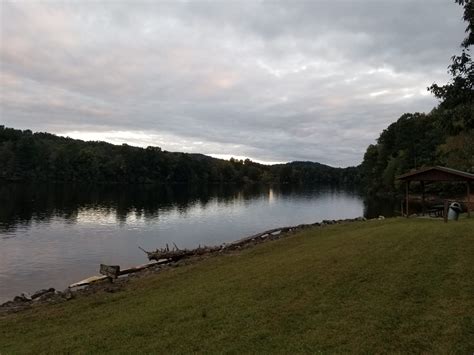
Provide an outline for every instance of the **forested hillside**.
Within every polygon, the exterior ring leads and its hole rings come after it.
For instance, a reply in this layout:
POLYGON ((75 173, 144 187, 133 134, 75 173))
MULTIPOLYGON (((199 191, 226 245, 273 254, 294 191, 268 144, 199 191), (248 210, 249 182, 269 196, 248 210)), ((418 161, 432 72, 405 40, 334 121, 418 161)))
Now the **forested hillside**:
POLYGON ((0 179, 14 181, 86 182, 113 183, 234 183, 299 183, 310 184, 317 183, 354 184, 358 178, 357 168, 342 169, 311 162, 296 162, 270 166, 256 163, 249 160, 222 160, 199 154, 176 153, 164 151, 157 147, 138 148, 124 144, 120 146, 102 142, 89 142, 61 137, 46 133, 34 133, 29 130, 23 131, 0 126, 0 179))
POLYGON ((441 86, 434 84, 428 88, 439 100, 439 105, 428 114, 418 113, 406 113, 382 132, 375 145, 370 145, 367 149, 360 170, 364 184, 370 192, 395 192, 399 188, 395 177, 411 169, 434 165, 442 165, 474 173, 474 67, 470 51, 471 47, 474 43, 474 3, 470 0, 455 0, 464 10, 464 19, 467 23, 466 36, 461 45, 461 54, 452 57, 452 63, 448 68, 452 78, 448 84, 441 86))
POLYGON ((0 126, 0 179, 19 181, 56 181, 143 183, 188 183, 193 182, 216 183, 299 183, 303 184, 322 183, 353 184, 361 183, 372 193, 385 192, 392 193, 398 191, 397 176, 411 169, 434 165, 442 165, 474 173, 474 66, 470 51, 474 41, 474 5, 472 0, 454 0, 464 11, 464 19, 467 24, 466 35, 461 45, 461 53, 452 57, 452 61, 448 68, 452 78, 446 85, 433 84, 428 90, 439 99, 439 104, 430 113, 406 113, 381 133, 376 143, 367 148, 361 166, 342 169, 311 162, 295 162, 270 166, 260 164, 247 160, 235 160, 227 161, 196 154, 175 153, 164 151, 157 147, 139 148, 126 145, 117 146, 103 142, 88 142, 60 137, 46 133, 35 133, 0 126))

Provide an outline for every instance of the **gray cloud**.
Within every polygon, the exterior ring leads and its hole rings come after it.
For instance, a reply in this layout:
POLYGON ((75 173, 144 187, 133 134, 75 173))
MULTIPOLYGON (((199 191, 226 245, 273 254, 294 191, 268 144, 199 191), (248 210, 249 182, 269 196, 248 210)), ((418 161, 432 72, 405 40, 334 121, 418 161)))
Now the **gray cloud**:
POLYGON ((433 82, 444 82, 449 79, 446 71, 450 56, 458 52, 464 29, 460 7, 444 0, 422 1, 358 1, 236 2, 66 2, 1 2, 0 82, 2 89, 0 104, 1 123, 14 127, 48 131, 85 139, 105 139, 115 143, 126 142, 139 145, 159 145, 168 150, 199 152, 222 156, 244 156, 263 161, 311 160, 338 166, 359 164, 367 145, 373 142, 382 129, 405 112, 428 111, 437 103, 425 90, 433 82))

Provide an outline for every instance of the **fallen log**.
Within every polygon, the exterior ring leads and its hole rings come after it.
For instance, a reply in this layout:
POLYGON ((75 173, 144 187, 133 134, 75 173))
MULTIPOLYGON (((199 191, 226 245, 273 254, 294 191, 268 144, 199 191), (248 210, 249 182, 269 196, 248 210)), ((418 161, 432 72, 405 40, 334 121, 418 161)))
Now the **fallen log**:
POLYGON ((108 278, 108 276, 102 275, 95 275, 82 280, 72 284, 67 287, 69 288, 73 288, 77 287, 84 286, 91 284, 95 282, 104 280, 108 278))
POLYGON ((287 227, 283 227, 271 229, 263 232, 258 233, 224 245, 224 249, 231 249, 237 246, 242 246, 249 243, 255 242, 260 239, 261 240, 271 237, 277 236, 284 233, 300 228, 300 226, 289 226, 287 227))
POLYGON ((162 260, 154 261, 144 264, 129 268, 121 270, 120 272, 120 276, 141 271, 156 265, 164 264, 170 262, 166 259, 162 260))
POLYGON ((168 245, 164 248, 158 249, 154 251, 147 251, 139 246, 139 249, 145 252, 149 260, 153 260, 158 261, 164 260, 168 262, 174 262, 188 257, 202 255, 215 251, 221 250, 221 247, 199 247, 195 249, 180 249, 175 245, 174 249, 169 249, 168 245))
POLYGON ((259 242, 267 238, 270 238, 292 230, 301 228, 301 226, 291 226, 287 227, 281 227, 272 229, 252 235, 230 243, 212 247, 205 246, 192 249, 179 249, 174 243, 174 248, 170 249, 167 243, 165 248, 156 249, 155 251, 147 251, 139 246, 138 248, 147 254, 148 260, 168 260, 168 262, 177 261, 189 257, 203 255, 228 249, 229 250, 241 247, 246 244, 259 242))

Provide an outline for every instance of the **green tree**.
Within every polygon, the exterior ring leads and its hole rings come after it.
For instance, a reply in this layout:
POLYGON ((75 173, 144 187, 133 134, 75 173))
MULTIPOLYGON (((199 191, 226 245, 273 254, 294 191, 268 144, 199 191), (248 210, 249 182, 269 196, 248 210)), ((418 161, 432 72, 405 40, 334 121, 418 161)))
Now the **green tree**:
POLYGON ((452 58, 452 64, 447 68, 452 77, 451 81, 446 84, 441 86, 434 84, 428 88, 440 101, 439 107, 441 111, 440 115, 442 127, 452 134, 456 134, 466 129, 474 129, 474 65, 470 52, 470 48, 474 43, 474 3, 470 0, 455 0, 459 5, 463 6, 464 10, 463 19, 467 22, 466 35, 461 45, 462 51, 460 55, 454 55, 452 58))
POLYGON ((442 163, 450 167, 474 173, 474 129, 469 131, 460 133, 459 135, 448 137, 445 143, 440 146, 438 150, 442 163))

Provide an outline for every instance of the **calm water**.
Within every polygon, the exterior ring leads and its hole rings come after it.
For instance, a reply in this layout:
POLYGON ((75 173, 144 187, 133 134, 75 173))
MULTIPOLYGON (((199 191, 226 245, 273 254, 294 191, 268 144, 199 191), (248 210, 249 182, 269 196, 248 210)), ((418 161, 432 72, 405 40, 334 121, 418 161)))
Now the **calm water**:
POLYGON ((356 192, 326 187, 313 188, 267 187, 217 187, 195 188, 184 186, 166 187, 148 186, 134 187, 126 186, 72 187, 68 185, 43 186, 23 185, 0 185, 0 303, 22 292, 30 292, 47 287, 64 288, 71 283, 98 273, 99 263, 118 264, 123 267, 136 265, 147 261, 143 252, 137 246, 150 250, 175 242, 180 247, 192 248, 200 245, 215 245, 235 240, 254 233, 275 227, 320 221, 324 219, 350 218, 365 215, 379 215, 381 205, 366 203, 356 192))

